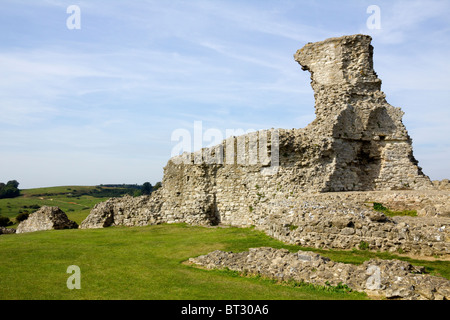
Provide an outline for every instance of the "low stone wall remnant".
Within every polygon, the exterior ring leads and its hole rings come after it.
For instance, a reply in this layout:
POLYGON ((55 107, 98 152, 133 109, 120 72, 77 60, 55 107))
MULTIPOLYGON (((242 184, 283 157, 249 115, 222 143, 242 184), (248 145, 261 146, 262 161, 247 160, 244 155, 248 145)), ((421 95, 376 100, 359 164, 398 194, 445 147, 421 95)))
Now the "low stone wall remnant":
POLYGON ((285 249, 264 248, 252 248, 245 252, 235 253, 231 252, 215 251, 205 255, 189 259, 190 263, 210 269, 227 269, 253 275, 257 275, 281 281, 290 281, 303 282, 323 286, 331 286, 346 285, 353 290, 366 293, 371 296, 378 296, 390 299, 415 300, 448 300, 450 296, 450 281, 446 279, 424 274, 424 268, 414 266, 406 262, 398 260, 388 260, 372 259, 359 265, 334 262, 315 253, 304 251, 292 253, 285 249))

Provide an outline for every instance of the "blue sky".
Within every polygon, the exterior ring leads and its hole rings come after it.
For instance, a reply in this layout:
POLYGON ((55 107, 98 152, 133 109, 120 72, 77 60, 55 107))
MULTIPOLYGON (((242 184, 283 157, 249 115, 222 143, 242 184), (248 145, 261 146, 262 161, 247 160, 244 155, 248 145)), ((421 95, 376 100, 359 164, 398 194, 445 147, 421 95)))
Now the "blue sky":
POLYGON ((389 103, 405 112, 403 120, 413 140, 414 154, 423 170, 432 179, 450 178, 449 108, 450 94, 450 1, 283 1, 186 0, 110 1, 2 0, 0 20, 0 181, 19 180, 21 188, 67 185, 92 185, 112 183, 155 183, 162 179, 164 167, 176 142, 171 141, 171 133, 180 128, 193 132, 194 121, 202 121, 203 129, 233 129, 302 128, 314 119, 314 102, 309 73, 302 71, 292 55, 307 43, 337 36, 360 33, 373 35, 374 68, 380 78, 389 103), (65 9, 76 4, 81 10, 81 29, 69 30, 65 23, 70 16, 65 9), (380 7, 381 28, 373 30, 367 27, 367 9, 371 4, 380 7))

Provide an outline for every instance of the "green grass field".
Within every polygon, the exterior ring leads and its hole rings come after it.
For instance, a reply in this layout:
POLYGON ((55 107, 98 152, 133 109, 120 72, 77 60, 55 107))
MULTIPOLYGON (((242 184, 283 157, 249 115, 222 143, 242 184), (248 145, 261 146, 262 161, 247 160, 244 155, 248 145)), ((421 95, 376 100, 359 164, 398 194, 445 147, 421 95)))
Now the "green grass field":
POLYGON ((268 280, 239 277, 232 273, 223 271, 209 271, 182 264, 188 258, 219 249, 234 251, 246 250, 250 247, 265 246, 283 247, 282 244, 254 230, 233 228, 207 228, 182 225, 162 225, 154 226, 129 228, 119 227, 92 230, 67 230, 47 231, 23 234, 1 235, 0 242, 0 299, 173 299, 296 299, 365 299, 365 295, 357 293, 337 293, 309 287, 300 288, 278 285, 268 280), (71 275, 65 272, 70 265, 78 265, 81 271, 81 289, 69 290, 66 285, 67 278, 71 275))
MULTIPOLYGON (((365 295, 360 293, 330 292, 321 288, 315 288, 310 286, 298 287, 276 284, 271 281, 262 279, 239 277, 232 273, 224 271, 207 271, 181 263, 189 258, 216 250, 243 251, 251 247, 268 246, 298 251, 299 247, 285 245, 253 229, 196 227, 180 224, 130 228, 119 227, 85 230, 78 229, 68 230, 58 230, 0 236, 0 299, 50 299, 54 300, 67 299, 184 299, 229 299, 245 300, 274 299, 278 300, 325 299, 366 299, 365 295), (69 265, 78 265, 81 271, 81 289, 68 290, 66 283, 69 276, 66 272, 69 265)), ((358 263, 378 254, 359 251, 347 252, 322 250, 337 261, 342 260, 358 263)), ((427 266, 436 272, 449 269, 448 262, 433 262, 427 266)), ((427 261, 412 261, 422 265, 427 261)))
MULTIPOLYGON (((354 292, 342 292, 322 287, 277 284, 270 280, 253 277, 242 277, 231 271, 206 270, 183 264, 188 258, 219 250, 239 252, 254 247, 268 246, 276 248, 286 248, 291 251, 312 250, 335 261, 358 264, 375 257, 386 259, 398 258, 416 265, 426 266, 426 272, 450 278, 450 263, 446 261, 420 261, 385 253, 370 252, 366 250, 343 251, 310 249, 284 244, 252 228, 211 228, 190 226, 183 224, 136 227, 115 227, 100 229, 89 229, 57 230, 0 236, 0 300, 32 300, 36 299, 53 300, 78 300, 82 299, 123 300, 174 300, 301 300, 368 299, 365 294, 354 292), (70 265, 79 265, 81 272, 81 289, 68 290, 66 283, 71 274, 66 272, 70 265)), ((37 200, 35 194, 44 201, 59 201, 71 209, 70 198, 60 195, 45 196, 41 189, 32 191, 19 198, 2 200, 2 207, 9 201, 19 207, 37 200)), ((90 210, 84 209, 67 214, 72 218, 77 215, 76 222, 81 222, 90 210)), ((81 198, 77 200, 81 206, 91 206, 102 199, 81 198)), ((56 194, 55 189, 50 189, 45 192, 56 194)))

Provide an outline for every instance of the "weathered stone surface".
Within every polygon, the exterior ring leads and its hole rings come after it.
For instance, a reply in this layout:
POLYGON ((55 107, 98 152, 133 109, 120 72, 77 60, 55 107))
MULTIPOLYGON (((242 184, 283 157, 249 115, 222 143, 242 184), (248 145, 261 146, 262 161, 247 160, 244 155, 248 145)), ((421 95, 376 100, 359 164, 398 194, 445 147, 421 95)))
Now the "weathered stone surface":
POLYGON ((320 42, 308 44, 296 53, 295 58, 301 65, 303 69, 311 72, 312 86, 314 90, 316 103, 316 118, 310 126, 314 129, 315 135, 322 138, 326 137, 330 138, 332 167, 331 176, 325 176, 326 186, 321 191, 368 190, 413 189, 431 188, 431 183, 428 177, 424 176, 412 154, 411 140, 402 122, 403 112, 398 108, 393 107, 386 102, 385 95, 381 90, 381 83, 373 69, 373 49, 370 36, 355 35, 346 37, 333 38, 320 42))
POLYGON ((201 219, 234 224, 241 217, 240 225, 248 224, 245 217, 250 205, 257 200, 267 199, 278 189, 282 189, 285 196, 295 195, 307 192, 374 190, 433 189, 432 183, 422 172, 412 154, 411 140, 401 120, 403 113, 399 108, 393 107, 386 102, 384 93, 380 91, 381 82, 377 77, 373 69, 371 40, 370 36, 354 35, 307 45, 295 54, 295 58, 305 70, 310 70, 316 103, 316 119, 304 129, 272 129, 225 140, 221 145, 170 159, 164 170, 163 188, 160 195, 164 198, 163 211, 174 216, 195 216, 201 219), (217 162, 199 161, 202 155, 222 155, 223 163, 217 162), (255 134, 260 142, 258 150, 253 150, 255 134), (258 151, 259 158, 252 162, 252 154, 258 151), (278 153, 279 159, 274 159, 274 152, 278 153))
MULTIPOLYGON (((253 218, 256 228, 275 238, 287 243, 296 244, 309 247, 346 249, 359 248, 362 243, 366 249, 427 256, 434 255, 448 256, 450 252, 450 218, 437 216, 429 217, 418 217, 400 216, 388 217, 381 213, 373 210, 372 203, 390 199, 392 194, 396 194, 400 200, 406 192, 412 200, 412 194, 418 191, 386 191, 382 192, 353 192, 337 193, 305 194, 300 197, 281 200, 270 200, 262 205, 255 206, 253 218)), ((429 197, 433 200, 432 193, 428 192, 429 197)))
POLYGON ((3 234, 11 234, 16 233, 16 229, 12 228, 10 228, 0 227, 0 235, 3 234))
POLYGON ((168 222, 167 217, 161 214, 160 205, 161 207, 160 196, 159 198, 156 192, 151 196, 143 196, 134 198, 130 196, 126 196, 119 198, 112 198, 104 202, 96 204, 87 218, 81 223, 80 228, 84 229, 91 228, 100 228, 118 225, 131 226, 141 226, 168 222))
POLYGON ((438 180, 436 180, 432 181, 433 185, 439 190, 450 190, 450 180, 448 179, 444 179, 440 181, 438 180))
POLYGON ((446 279, 423 274, 425 268, 413 266, 405 261, 372 259, 360 265, 356 265, 334 262, 315 253, 305 252, 292 253, 284 249, 276 249, 264 248, 252 248, 247 252, 235 253, 231 252, 215 251, 205 255, 189 259, 189 262, 209 269, 228 269, 248 274, 259 275, 281 281, 293 281, 310 283, 323 286, 344 284, 354 290, 391 299, 424 300, 441 300, 450 298, 450 281, 446 279))
POLYGON ((76 222, 69 220, 67 216, 60 208, 56 207, 43 206, 37 211, 29 215, 29 217, 25 220, 20 223, 17 228, 16 233, 34 232, 37 231, 57 229, 75 229, 79 227, 76 222))

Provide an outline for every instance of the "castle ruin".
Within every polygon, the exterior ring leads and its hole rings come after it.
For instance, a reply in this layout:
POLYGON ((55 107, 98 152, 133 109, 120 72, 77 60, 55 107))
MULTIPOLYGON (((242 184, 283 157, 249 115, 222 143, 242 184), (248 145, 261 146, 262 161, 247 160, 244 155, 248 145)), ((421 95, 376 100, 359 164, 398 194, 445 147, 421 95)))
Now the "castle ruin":
MULTIPOLYGON (((447 215, 448 191, 444 196, 433 193, 434 187, 430 180, 422 171, 413 155, 412 141, 402 121, 403 111, 387 103, 385 95, 381 90, 381 82, 373 68, 373 49, 370 36, 358 34, 307 44, 293 55, 302 68, 310 72, 315 100, 315 120, 303 129, 268 129, 224 140, 222 144, 170 159, 164 169, 163 187, 150 196, 114 198, 95 206, 80 228, 97 228, 115 225, 138 226, 153 224, 183 222, 196 225, 208 225, 255 226, 275 237, 295 243, 326 247, 338 246, 342 239, 318 240, 309 233, 309 241, 299 228, 296 233, 285 228, 295 220, 298 225, 307 225, 311 219, 303 219, 307 215, 334 213, 329 219, 355 211, 361 213, 341 225, 335 224, 338 233, 347 232, 341 236, 354 237, 346 242, 350 247, 373 236, 356 232, 357 223, 365 221, 377 230, 381 242, 373 242, 373 248, 392 249, 396 240, 389 242, 386 233, 401 222, 383 218, 371 220, 368 208, 362 203, 384 199, 396 205, 391 193, 400 194, 401 199, 408 198, 409 192, 419 190, 425 194, 418 203, 423 207, 430 205, 447 215), (341 194, 347 203, 354 202, 350 207, 342 207, 341 194), (328 205, 326 210, 320 207, 320 201, 328 205), (393 227, 386 229, 386 223, 393 227)), ((437 240, 430 236, 432 241, 441 243, 429 251, 429 244, 415 246, 418 252, 448 253, 447 240, 437 240)), ((413 236, 409 235, 407 239, 399 244, 405 250, 413 250, 414 244, 413 236)), ((422 223, 420 229, 423 234, 433 234, 433 229, 422 223)), ((438 220, 447 225, 447 220, 438 220)))

